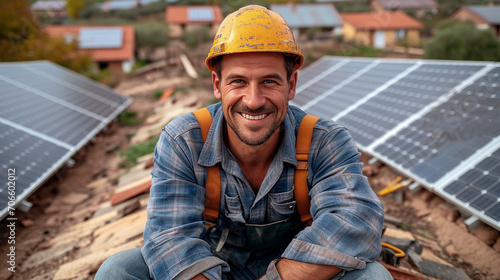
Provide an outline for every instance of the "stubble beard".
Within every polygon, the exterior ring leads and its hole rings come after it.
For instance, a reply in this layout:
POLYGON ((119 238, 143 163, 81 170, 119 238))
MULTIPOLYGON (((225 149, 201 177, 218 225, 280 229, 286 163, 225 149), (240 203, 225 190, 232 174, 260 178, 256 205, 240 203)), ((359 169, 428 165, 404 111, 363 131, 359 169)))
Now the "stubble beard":
MULTIPOLYGON (((277 124, 273 122, 271 127, 266 131, 264 136, 259 138, 255 138, 256 134, 250 135, 247 137, 245 137, 244 133, 240 127, 234 122, 232 123, 228 123, 230 127, 241 141, 245 144, 251 146, 258 146, 265 143, 275 132, 282 124, 277 124)), ((232 109, 231 114, 235 115, 239 115, 239 112, 243 112, 247 113, 258 114, 262 112, 269 112, 263 107, 253 110, 243 105, 242 106, 243 110, 235 110, 235 108, 232 109)), ((251 132, 255 132, 258 131, 258 128, 248 127, 251 132)), ((270 111, 274 113, 276 109, 270 111)))

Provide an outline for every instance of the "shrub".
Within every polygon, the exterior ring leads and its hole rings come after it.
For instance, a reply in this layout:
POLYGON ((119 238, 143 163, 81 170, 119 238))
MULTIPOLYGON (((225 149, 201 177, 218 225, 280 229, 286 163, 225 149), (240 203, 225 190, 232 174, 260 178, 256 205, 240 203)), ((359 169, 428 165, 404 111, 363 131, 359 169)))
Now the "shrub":
POLYGON ((450 23, 441 27, 434 38, 424 45, 425 53, 425 57, 431 59, 464 60, 491 61, 500 61, 500 40, 496 38, 491 29, 479 29, 472 23, 450 23))

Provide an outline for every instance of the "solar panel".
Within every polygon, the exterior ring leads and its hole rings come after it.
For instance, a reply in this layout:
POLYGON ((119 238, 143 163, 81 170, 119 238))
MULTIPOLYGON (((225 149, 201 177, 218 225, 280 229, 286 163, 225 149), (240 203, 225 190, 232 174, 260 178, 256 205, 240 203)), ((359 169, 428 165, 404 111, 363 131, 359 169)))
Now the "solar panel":
POLYGON ((335 120, 347 127, 361 150, 370 154, 447 199, 500 230, 500 137, 500 67, 498 63, 484 62, 443 61, 324 57, 301 72, 306 77, 299 78, 296 97, 293 103, 309 113, 335 120))
POLYGON ((118 48, 122 47, 123 41, 123 28, 106 28, 98 27, 100 28, 84 27, 80 28, 79 42, 79 48, 84 49, 93 49, 114 48, 118 48))
MULTIPOLYGON (((16 206, 33 192, 76 152, 130 104, 131 100, 105 87, 50 62, 24 62, 22 63, 0 63, 0 92, 2 99, 0 106, 0 164, 5 172, 0 174, 1 182, 7 182, 7 169, 16 169, 16 206)), ((7 187, 5 183, 0 189, 0 214, 2 218, 6 216, 8 199, 7 194, 7 187)))
POLYGON ((214 16, 213 9, 209 7, 189 7, 187 10, 188 16, 188 20, 193 21, 212 21, 214 20, 214 16))
POLYGON ((381 144, 374 148, 374 151, 390 159, 395 165, 399 165, 406 169, 423 180, 433 183, 440 179, 500 134, 500 88, 489 82, 492 77, 498 76, 500 68, 495 68, 461 90, 451 94, 446 101, 435 107, 381 144))

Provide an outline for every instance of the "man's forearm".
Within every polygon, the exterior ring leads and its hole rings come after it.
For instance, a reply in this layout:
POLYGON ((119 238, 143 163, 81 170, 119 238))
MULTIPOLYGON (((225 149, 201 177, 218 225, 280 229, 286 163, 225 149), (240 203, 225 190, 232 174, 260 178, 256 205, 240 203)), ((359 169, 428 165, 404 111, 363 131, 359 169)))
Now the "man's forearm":
POLYGON ((276 266, 281 279, 284 280, 309 279, 317 279, 319 280, 324 279, 326 280, 331 278, 340 272, 341 272, 341 269, 333 266, 306 263, 293 260, 289 259, 281 259, 276 266))

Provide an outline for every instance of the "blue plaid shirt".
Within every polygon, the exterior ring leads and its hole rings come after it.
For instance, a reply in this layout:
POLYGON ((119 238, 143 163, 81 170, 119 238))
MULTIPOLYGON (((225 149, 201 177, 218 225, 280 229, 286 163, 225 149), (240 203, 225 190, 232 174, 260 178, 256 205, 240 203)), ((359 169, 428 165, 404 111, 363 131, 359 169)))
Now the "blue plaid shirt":
POLYGON ((203 141, 200 127, 194 115, 190 113, 175 119, 164 128, 155 150, 155 166, 152 172, 152 184, 147 212, 148 218, 144 233, 144 245, 142 253, 149 268, 151 277, 157 279, 189 279, 201 273, 209 279, 256 279, 265 273, 273 259, 281 257, 303 262, 335 266, 345 270, 363 269, 367 262, 375 261, 381 250, 381 233, 384 215, 383 206, 368 184, 361 172, 362 163, 358 162, 359 154, 351 137, 345 128, 329 120, 320 119, 315 127, 310 149, 308 182, 311 202, 312 225, 303 229, 289 242, 269 248, 258 250, 236 246, 232 240, 238 225, 269 223, 286 219, 294 220, 297 216, 293 194, 293 184, 295 168, 297 164, 295 146, 299 124, 305 113, 296 107, 290 106, 282 128, 282 143, 257 194, 251 188, 237 162, 224 143, 223 133, 225 124, 220 103, 208 107, 214 119, 205 145, 203 141), (219 226, 207 233, 203 216, 205 195, 206 166, 213 166, 220 163, 221 171, 221 197, 219 226), (216 251, 224 228, 229 229, 229 237, 220 251, 216 251))

